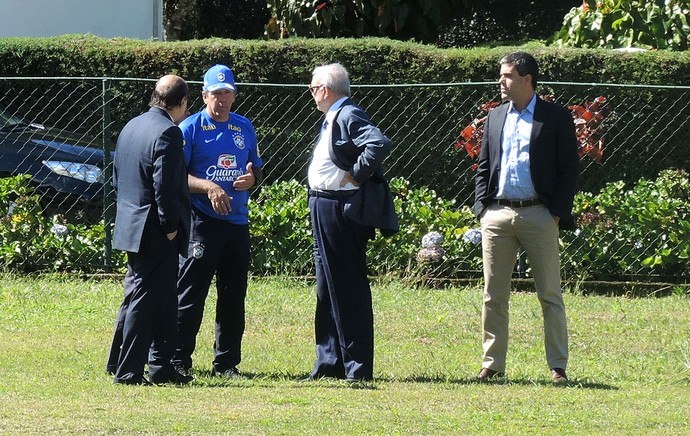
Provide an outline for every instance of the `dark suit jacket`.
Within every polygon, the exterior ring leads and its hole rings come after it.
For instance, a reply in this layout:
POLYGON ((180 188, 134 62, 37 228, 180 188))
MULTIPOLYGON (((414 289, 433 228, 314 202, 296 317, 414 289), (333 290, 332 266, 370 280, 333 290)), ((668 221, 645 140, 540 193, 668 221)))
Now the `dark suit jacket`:
POLYGON ((399 226, 393 203, 392 195, 382 167, 383 162, 390 152, 392 146, 391 142, 372 122, 363 109, 355 104, 351 99, 347 99, 341 106, 336 114, 332 128, 331 147, 329 151, 331 159, 342 170, 349 171, 355 180, 361 184, 359 191, 346 204, 344 214, 358 223, 381 229, 382 233, 387 236, 398 231, 399 226))
POLYGON ((145 231, 158 232, 165 234, 178 231, 176 238, 179 253, 187 256, 191 212, 190 209, 187 176, 183 153, 183 138, 180 129, 163 109, 153 107, 147 112, 129 121, 118 137, 115 153, 113 179, 117 197, 117 207, 113 243, 113 248, 125 251, 138 253, 142 249, 141 242, 145 231))
MULTIPOLYGON (((575 224, 572 215, 573 200, 577 189, 577 180, 579 176, 579 161, 574 123, 571 114, 562 106, 537 98, 534 113, 530 143, 530 169, 533 185, 539 197, 553 215, 560 217, 560 229, 575 229, 575 224)), ((502 131, 509 105, 506 103, 490 111, 485 124, 476 176, 474 211, 478 217, 495 198, 497 192, 501 161, 501 145, 502 131)))

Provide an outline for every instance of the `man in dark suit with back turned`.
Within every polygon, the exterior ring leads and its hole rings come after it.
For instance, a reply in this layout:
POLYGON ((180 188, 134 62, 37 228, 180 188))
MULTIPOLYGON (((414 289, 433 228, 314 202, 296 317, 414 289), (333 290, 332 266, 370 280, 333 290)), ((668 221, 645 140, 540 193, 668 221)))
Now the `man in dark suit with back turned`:
POLYGON ((144 376, 144 368, 148 359, 150 383, 189 383, 193 377, 176 373, 170 362, 175 349, 177 332, 176 324, 177 304, 176 284, 179 253, 186 257, 188 244, 190 220, 189 192, 183 154, 183 137, 177 124, 186 117, 188 89, 186 82, 178 76, 166 75, 157 82, 151 98, 149 111, 133 119, 123 128, 116 145, 113 180, 117 196, 117 212, 114 232, 113 247, 127 252, 127 271, 124 282, 124 298, 119 310, 112 350, 119 350, 113 382, 123 384, 150 384, 144 376))
POLYGON ((367 275, 366 255, 367 241, 373 237, 374 227, 388 226, 393 232, 398 226, 390 198, 389 207, 376 214, 377 204, 364 204, 377 219, 374 223, 361 216, 351 219, 344 210, 357 191, 364 188, 367 183, 383 180, 382 163, 391 150, 391 142, 371 121, 364 111, 350 99, 350 86, 348 71, 341 64, 331 64, 315 68, 309 88, 319 111, 325 113, 325 122, 316 144, 308 171, 309 193, 309 204, 312 222, 316 273, 317 301, 315 318, 316 360, 307 380, 330 377, 354 381, 371 380, 373 375, 374 341, 372 295, 367 275))
POLYGON ((538 76, 538 64, 532 56, 523 52, 516 52, 501 58, 499 84, 502 98, 508 101, 490 112, 485 124, 476 176, 475 211, 481 222, 485 288, 482 316, 484 356, 478 380, 483 381, 504 375, 508 342, 508 313, 511 279, 519 247, 523 246, 529 260, 543 314, 546 358, 554 383, 567 382, 568 343, 565 310, 561 289, 559 251, 559 228, 574 229, 575 225, 571 213, 579 171, 579 162, 574 124, 570 113, 562 106, 544 101, 535 94, 538 76))

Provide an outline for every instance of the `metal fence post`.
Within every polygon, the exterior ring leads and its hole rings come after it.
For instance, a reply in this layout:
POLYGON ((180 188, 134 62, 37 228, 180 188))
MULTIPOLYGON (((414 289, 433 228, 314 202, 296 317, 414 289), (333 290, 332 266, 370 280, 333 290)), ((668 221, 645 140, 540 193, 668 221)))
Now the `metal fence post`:
POLYGON ((106 271, 111 272, 113 264, 112 253, 112 225, 114 221, 113 205, 114 191, 112 181, 112 160, 111 133, 110 129, 111 121, 110 103, 111 99, 111 94, 110 87, 111 83, 110 79, 104 78, 102 81, 102 106, 103 114, 102 121, 103 125, 102 132, 102 145, 104 152, 104 161, 103 208, 104 230, 104 267, 106 271))

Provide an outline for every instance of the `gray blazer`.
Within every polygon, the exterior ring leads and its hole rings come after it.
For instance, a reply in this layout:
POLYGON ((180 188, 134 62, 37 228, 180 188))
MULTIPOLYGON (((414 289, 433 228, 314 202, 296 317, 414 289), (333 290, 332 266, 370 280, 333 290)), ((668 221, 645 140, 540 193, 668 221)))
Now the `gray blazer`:
POLYGON ((125 251, 138 253, 142 249, 141 243, 144 232, 158 232, 164 235, 178 230, 175 243, 180 254, 187 256, 191 212, 186 168, 183 153, 183 138, 180 129, 175 125, 165 110, 153 107, 147 112, 129 121, 119 135, 115 152, 113 181, 117 197, 117 207, 113 243, 113 248, 125 251))

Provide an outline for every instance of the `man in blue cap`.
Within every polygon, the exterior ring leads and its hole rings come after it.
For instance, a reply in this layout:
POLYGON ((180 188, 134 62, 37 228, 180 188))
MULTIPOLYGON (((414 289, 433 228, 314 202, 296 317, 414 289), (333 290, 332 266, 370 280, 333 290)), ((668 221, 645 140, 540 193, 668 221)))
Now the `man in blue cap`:
POLYGON ((245 326, 245 300, 250 260, 250 238, 248 220, 249 190, 262 180, 262 164, 254 128, 248 119, 230 111, 237 95, 233 72, 226 65, 215 65, 205 73, 202 95, 205 106, 201 111, 187 118, 180 126, 184 140, 184 156, 187 168, 192 211, 188 258, 180 257, 178 281, 178 345, 172 363, 181 373, 188 374, 192 367, 192 354, 196 345, 196 337, 201 325, 205 302, 212 279, 216 277, 217 300, 215 322, 214 356, 212 374, 232 378, 240 377, 237 367, 241 359, 241 342, 245 326))

